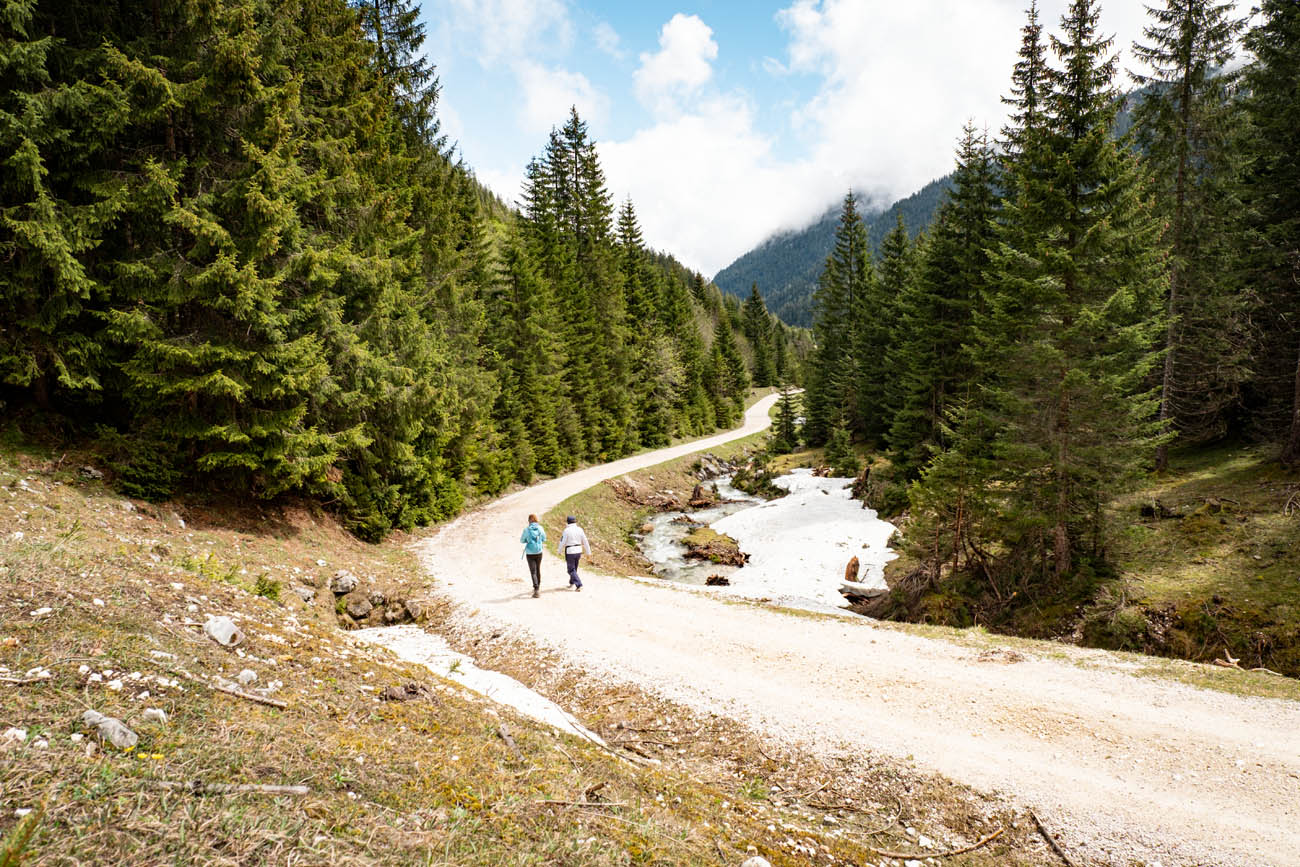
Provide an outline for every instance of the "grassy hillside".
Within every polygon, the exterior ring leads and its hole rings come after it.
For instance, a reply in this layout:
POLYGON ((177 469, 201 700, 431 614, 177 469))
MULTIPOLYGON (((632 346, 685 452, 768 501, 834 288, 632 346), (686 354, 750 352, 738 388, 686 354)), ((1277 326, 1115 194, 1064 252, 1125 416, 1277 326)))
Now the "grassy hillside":
MULTIPOLYGON (((327 581, 341 567, 407 598, 419 596, 424 579, 403 540, 364 546, 318 511, 192 503, 151 506, 122 499, 82 472, 78 456, 5 448, 0 456, 0 863, 21 848, 31 864, 450 864, 517 865, 736 864, 755 853, 778 865, 876 863, 871 848, 913 851, 912 827, 946 847, 970 843, 1005 825, 1007 831, 992 844, 947 863, 973 865, 1052 863, 1028 820, 949 783, 864 755, 859 763, 829 766, 770 743, 723 719, 699 716, 627 685, 594 680, 514 638, 495 633, 455 638, 461 648, 560 701, 612 744, 609 751, 520 717, 431 672, 354 642, 339 627, 327 581), (121 719, 140 736, 130 751, 97 744, 80 719, 88 708, 121 719), (248 636, 241 646, 227 650, 201 634, 207 614, 232 616, 248 636), (285 703, 281 709, 216 690, 245 668, 258 676, 245 690, 285 703), (300 785, 308 794, 203 792, 195 785, 300 785), (422 685, 428 698, 401 702, 378 700, 385 687, 422 685), (166 724, 145 720, 147 707, 166 711, 166 724), (499 733, 506 722, 517 751, 499 733), (316 590, 309 602, 295 588, 316 590)), ((436 599, 427 598, 426 617, 437 627, 447 613, 436 599)))

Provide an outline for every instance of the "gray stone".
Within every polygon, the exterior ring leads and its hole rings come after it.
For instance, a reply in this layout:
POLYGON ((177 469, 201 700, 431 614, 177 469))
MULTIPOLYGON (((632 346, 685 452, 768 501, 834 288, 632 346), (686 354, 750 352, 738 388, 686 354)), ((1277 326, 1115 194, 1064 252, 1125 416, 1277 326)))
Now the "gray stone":
POLYGON ((79 471, 86 478, 97 480, 102 480, 104 477, 104 473, 96 468, 89 466, 82 466, 79 471))
POLYGON ((385 594, 381 591, 377 590, 373 590, 368 594, 368 598, 372 605, 376 607, 380 607, 384 605, 386 600, 385 594))
POLYGON ((426 607, 424 603, 414 599, 408 599, 405 603, 405 609, 411 620, 418 621, 422 620, 426 613, 426 607))
POLYGON ((237 677, 239 683, 246 686, 255 682, 258 677, 255 671, 246 668, 246 669, 241 670, 237 677))
POLYGON ((317 594, 315 589, 307 586, 295 585, 292 591, 305 601, 309 603, 314 600, 317 594))
POLYGON ((339 570, 334 575, 330 583, 330 590, 337 595, 344 595, 352 592, 357 587, 359 582, 356 576, 346 570, 339 570))
POLYGON ((245 637, 243 633, 228 616, 209 616, 204 626, 204 632, 211 638, 226 647, 232 647, 242 643, 245 637))
POLYGON ((131 730, 119 719, 106 716, 94 710, 88 710, 83 713, 83 724, 95 728, 100 739, 111 744, 119 749, 126 750, 135 746, 138 742, 138 735, 131 730))
POLYGON ((346 606, 347 614, 355 619, 361 619, 369 615, 374 608, 367 598, 357 598, 349 601, 346 606))
POLYGON ((383 618, 384 622, 390 624, 400 623, 409 618, 405 609, 400 603, 396 603, 387 607, 383 613, 383 618))

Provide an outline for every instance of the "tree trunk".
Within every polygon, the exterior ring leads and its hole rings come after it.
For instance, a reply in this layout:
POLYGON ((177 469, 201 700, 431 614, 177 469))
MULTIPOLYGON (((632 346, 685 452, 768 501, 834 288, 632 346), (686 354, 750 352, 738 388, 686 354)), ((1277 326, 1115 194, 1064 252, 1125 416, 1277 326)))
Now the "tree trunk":
POLYGON ((1287 442, 1282 454, 1281 460, 1284 465, 1293 466, 1300 463, 1300 351, 1297 351, 1297 362, 1294 387, 1292 417, 1287 442))

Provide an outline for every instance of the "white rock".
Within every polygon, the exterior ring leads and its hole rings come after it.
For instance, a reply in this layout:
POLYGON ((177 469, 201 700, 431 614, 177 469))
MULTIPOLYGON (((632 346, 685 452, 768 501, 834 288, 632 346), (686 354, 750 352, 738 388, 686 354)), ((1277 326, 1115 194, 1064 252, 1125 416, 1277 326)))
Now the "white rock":
POLYGON ((920 847, 928 849, 934 848, 934 842, 923 834, 918 837, 917 843, 920 847))
POLYGON ((244 634, 229 617, 209 615, 204 627, 204 632, 211 638, 223 646, 230 647, 240 644, 244 639, 244 634))
POLYGON ((113 679, 107 683, 107 687, 111 690, 116 691, 122 690, 124 685, 122 679, 113 679))
POLYGON ((88 681, 91 682, 98 683, 103 681, 103 675, 97 672, 89 674, 88 681))
POLYGON ((327 565, 326 561, 323 559, 316 559, 316 566, 323 567, 327 565))
POLYGON ((142 715, 143 720, 150 722, 155 722, 161 725, 166 725, 168 721, 167 713, 162 709, 158 708, 146 708, 142 715))
POLYGON ((84 675, 88 674, 90 670, 88 666, 84 664, 79 666, 78 671, 79 674, 84 675))
POLYGON ((80 733, 74 733, 69 737, 72 743, 79 743, 84 739, 84 735, 80 733))
POLYGON ((126 750, 135 746, 138 742, 138 736, 132 731, 120 720, 112 717, 108 717, 94 710, 86 710, 82 717, 84 725, 96 728, 101 739, 110 743, 119 749, 126 750))
POLYGON ((905 861, 905 867, 923 867, 921 860, 911 859, 909 860, 905 861))
POLYGON ((752 856, 741 863, 740 867, 771 867, 770 862, 760 856, 752 856))
POLYGON ((28 815, 32 812, 32 808, 17 808, 14 812, 15 817, 20 818, 26 817, 28 815))
POLYGON ((249 685, 253 683, 257 680, 257 675, 255 671, 246 668, 241 670, 237 677, 238 682, 243 685, 249 685))
POLYGON ((184 585, 179 582, 171 582, 170 585, 171 589, 175 591, 181 591, 184 589, 184 585))
POLYGON ((103 599, 97 598, 92 599, 94 606, 100 607, 104 607, 105 603, 103 599))
POLYGON ((32 746, 38 749, 48 749, 49 743, 47 739, 43 738, 38 738, 33 741, 32 746))
POLYGON ((27 738, 27 733, 26 729, 12 727, 4 731, 0 736, 0 749, 6 749, 11 748, 25 742, 27 738))
POLYGON ((21 531, 14 531, 12 535, 13 540, 17 541, 21 541, 24 537, 24 533, 21 531))
POLYGON ((50 607, 42 607, 30 612, 30 616, 35 617, 42 617, 52 613, 53 609, 50 607))

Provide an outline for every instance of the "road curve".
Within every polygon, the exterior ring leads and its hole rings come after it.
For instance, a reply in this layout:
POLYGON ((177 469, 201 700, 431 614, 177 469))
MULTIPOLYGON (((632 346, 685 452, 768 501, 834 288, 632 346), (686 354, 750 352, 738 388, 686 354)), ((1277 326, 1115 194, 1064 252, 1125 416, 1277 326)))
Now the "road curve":
POLYGON ((1103 863, 1300 867, 1300 702, 1244 698, 1138 676, 1123 656, 1044 643, 1040 651, 980 649, 879 626, 872 620, 792 617, 760 606, 722 604, 725 597, 583 571, 588 585, 581 595, 566 591, 563 563, 549 550, 543 566, 543 598, 532 599, 518 539, 528 513, 542 514, 566 498, 606 479, 765 429, 774 395, 750 408, 740 428, 717 436, 597 466, 527 488, 463 516, 420 544, 419 554, 435 585, 461 606, 556 649, 589 671, 612 674, 703 710, 726 713, 773 736, 824 753, 860 754, 865 747, 986 791, 999 791, 1049 817, 1070 845, 1103 863))

